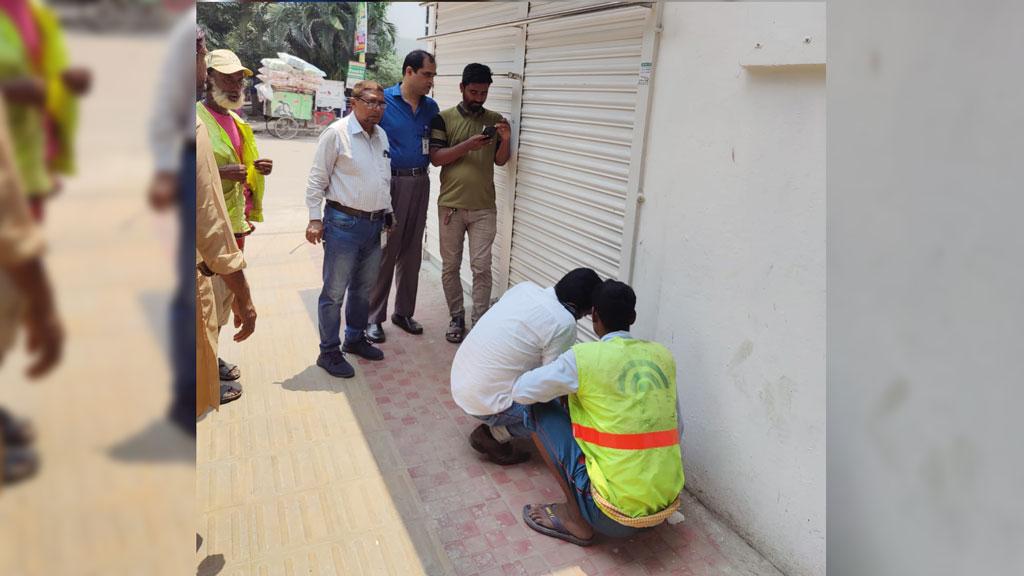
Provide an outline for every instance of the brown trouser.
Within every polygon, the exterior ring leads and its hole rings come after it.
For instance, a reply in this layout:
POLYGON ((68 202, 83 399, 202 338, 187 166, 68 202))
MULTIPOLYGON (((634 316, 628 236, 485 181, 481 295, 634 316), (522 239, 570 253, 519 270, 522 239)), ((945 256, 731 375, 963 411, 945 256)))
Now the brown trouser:
POLYGON ((473 308, 472 318, 474 325, 489 308, 492 289, 492 245, 496 235, 496 209, 465 210, 459 208, 452 213, 452 208, 439 206, 439 241, 442 260, 442 284, 451 317, 465 316, 463 290, 460 275, 464 238, 468 234, 469 244, 470 265, 473 276, 472 288, 473 308))
POLYGON ((388 302, 393 277, 396 287, 394 313, 401 316, 410 317, 414 315, 422 255, 422 248, 430 190, 430 181, 427 175, 415 176, 392 176, 391 185, 392 205, 396 224, 387 241, 377 279, 370 293, 369 322, 375 324, 382 323, 387 316, 388 302))

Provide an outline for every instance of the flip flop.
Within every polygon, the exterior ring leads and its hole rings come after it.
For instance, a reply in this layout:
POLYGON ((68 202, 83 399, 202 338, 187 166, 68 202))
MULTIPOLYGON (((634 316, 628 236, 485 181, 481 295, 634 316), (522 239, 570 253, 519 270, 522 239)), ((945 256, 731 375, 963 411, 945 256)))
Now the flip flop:
POLYGON ((243 393, 241 388, 232 386, 228 384, 221 383, 220 388, 221 399, 220 404, 223 405, 239 399, 243 393))
POLYGON ((240 370, 237 365, 230 364, 221 359, 218 358, 219 378, 222 381, 236 381, 240 379, 241 375, 240 370))
POLYGON ((541 525, 533 520, 529 514, 531 505, 527 505, 523 507, 522 516, 526 524, 531 528, 539 533, 559 539, 581 546, 590 546, 593 542, 593 538, 585 540, 572 535, 565 527, 561 521, 554 513, 551 505, 543 505, 543 509, 554 527, 553 529, 541 525))

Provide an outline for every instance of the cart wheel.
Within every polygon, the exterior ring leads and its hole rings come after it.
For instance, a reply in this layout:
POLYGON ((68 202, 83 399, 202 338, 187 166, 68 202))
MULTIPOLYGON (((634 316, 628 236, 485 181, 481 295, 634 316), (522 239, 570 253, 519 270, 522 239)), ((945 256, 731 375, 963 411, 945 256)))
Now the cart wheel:
POLYGON ((273 121, 270 126, 271 133, 278 138, 287 140, 295 137, 298 132, 298 124, 293 118, 287 117, 282 117, 273 121))

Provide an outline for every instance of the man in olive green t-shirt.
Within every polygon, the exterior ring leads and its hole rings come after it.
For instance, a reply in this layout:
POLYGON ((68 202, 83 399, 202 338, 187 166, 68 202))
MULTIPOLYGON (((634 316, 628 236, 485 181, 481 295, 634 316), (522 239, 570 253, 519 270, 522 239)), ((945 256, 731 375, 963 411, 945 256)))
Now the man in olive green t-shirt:
POLYGON ((440 251, 442 258, 442 283, 451 317, 446 339, 454 343, 462 342, 466 330, 463 292, 460 275, 464 239, 468 234, 471 270, 473 275, 473 324, 489 309, 492 286, 492 245, 496 235, 496 211, 494 177, 494 165, 503 166, 510 158, 510 127, 502 115, 484 108, 492 78, 489 67, 474 62, 465 67, 460 85, 463 101, 456 106, 440 112, 431 123, 430 158, 433 165, 442 167, 440 175, 441 188, 438 205, 440 251))

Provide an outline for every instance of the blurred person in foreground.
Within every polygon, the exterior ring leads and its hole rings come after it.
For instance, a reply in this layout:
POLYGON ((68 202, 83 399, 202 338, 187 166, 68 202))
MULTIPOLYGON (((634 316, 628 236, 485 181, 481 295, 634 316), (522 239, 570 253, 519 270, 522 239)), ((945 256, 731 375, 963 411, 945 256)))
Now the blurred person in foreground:
POLYGON ((152 143, 157 169, 149 193, 150 203, 158 212, 179 205, 181 228, 178 261, 179 286, 172 309, 174 395, 169 418, 187 433, 195 435, 195 418, 209 409, 219 407, 222 392, 217 371, 216 353, 219 329, 217 303, 212 290, 211 274, 221 274, 235 296, 236 316, 242 320, 242 329, 235 339, 244 339, 253 332, 256 315, 243 271, 244 262, 230 227, 217 168, 207 130, 193 115, 194 94, 205 87, 207 76, 205 61, 207 51, 202 31, 195 24, 194 8, 174 28, 167 64, 172 73, 165 76, 161 92, 170 96, 169 112, 163 105, 155 114, 151 126, 152 143), (195 85, 187 83, 193 65, 181 54, 186 54, 195 34, 195 85))
MULTIPOLYGON (((205 64, 207 71, 204 100, 195 104, 196 116, 207 129, 219 171, 223 194, 233 232, 239 247, 244 250, 245 238, 255 230, 253 222, 263 222, 264 177, 270 174, 273 168, 272 159, 260 158, 252 128, 235 112, 245 104, 243 90, 246 78, 252 76, 252 71, 243 66, 236 54, 229 50, 222 49, 208 52, 205 64)), ((218 299, 221 326, 226 326, 233 292, 219 278, 214 280, 214 289, 218 299)), ((221 380, 238 382, 242 372, 237 366, 218 359, 221 380)), ((222 398, 222 403, 234 401, 242 395, 241 385, 228 387, 222 398)), ((236 328, 241 320, 236 317, 236 328)))
MULTIPOLYGON (((52 289, 42 262, 43 240, 38 228, 31 218, 16 168, 12 144, 6 121, 4 99, 0 95, 0 372, 5 354, 14 342, 16 328, 20 325, 25 328, 28 351, 34 358, 27 373, 30 378, 39 378, 54 368, 61 358, 64 338, 62 326, 56 311, 52 289)), ((38 458, 31 446, 35 436, 31 423, 0 408, 0 470, 4 484, 29 477, 38 469, 38 458)))
POLYGON ((169 414, 171 421, 186 431, 194 430, 194 412, 196 401, 196 343, 195 258, 194 241, 196 234, 196 181, 194 177, 196 162, 194 106, 197 94, 205 84, 205 61, 206 49, 202 30, 196 26, 196 11, 193 6, 178 22, 171 31, 169 45, 157 91, 162 98, 156 100, 150 123, 150 146, 155 166, 155 173, 149 189, 149 204, 159 213, 177 206, 179 211, 179 229, 176 265, 177 288, 170 307, 172 398, 169 414), (197 56, 195 62, 187 55, 194 49, 197 56))
POLYGON ((608 279, 596 289, 593 298, 592 324, 600 341, 577 344, 549 364, 523 374, 513 386, 512 401, 532 407, 534 441, 548 468, 564 492, 566 503, 524 505, 522 515, 526 524, 535 531, 582 546, 591 545, 595 532, 611 537, 629 537, 646 528, 660 524, 678 509, 684 478, 679 440, 681 428, 677 404, 676 367, 671 352, 659 343, 635 339, 628 331, 636 319, 634 290, 625 283, 608 279), (567 396, 565 404, 554 399, 567 396))
POLYGON ((350 353, 372 361, 382 361, 385 354, 366 339, 365 332, 368 323, 370 291, 377 279, 382 259, 381 237, 384 227, 390 233, 393 223, 391 192, 391 163, 388 136, 379 125, 386 105, 384 88, 376 82, 363 79, 354 86, 351 100, 353 113, 332 123, 320 136, 307 183, 306 202, 309 212, 306 239, 312 244, 324 243, 323 286, 318 302, 318 323, 320 339, 320 351, 316 364, 334 377, 351 378, 356 372, 343 354, 350 353), (341 307, 345 303, 344 343, 341 337, 341 307))
POLYGON ((16 163, 33 216, 39 221, 43 220, 45 199, 59 192, 61 185, 57 177, 74 172, 74 141, 77 124, 77 98, 88 91, 92 77, 86 69, 69 66, 62 32, 57 15, 38 0, 0 0, 0 89, 9 103, 7 117, 15 148, 16 163))

